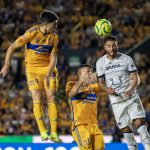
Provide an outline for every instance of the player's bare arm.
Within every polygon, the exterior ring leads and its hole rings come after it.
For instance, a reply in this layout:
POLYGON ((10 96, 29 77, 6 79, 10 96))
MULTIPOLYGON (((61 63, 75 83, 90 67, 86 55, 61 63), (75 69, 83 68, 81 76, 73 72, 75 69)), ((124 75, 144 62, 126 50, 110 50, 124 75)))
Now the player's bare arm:
POLYGON ((48 67, 48 71, 46 77, 46 83, 48 87, 49 85, 49 83, 50 77, 56 65, 57 61, 57 59, 58 51, 52 51, 52 52, 50 56, 50 62, 48 67))
POLYGON ((110 95, 115 95, 116 94, 114 89, 110 87, 106 87, 105 81, 104 78, 98 78, 98 82, 99 86, 100 87, 105 91, 107 91, 107 94, 110 95))
POLYGON ((78 94, 81 87, 83 85, 84 81, 80 80, 73 86, 73 87, 68 94, 68 97, 71 98, 78 94))
POLYGON ((134 89, 137 88, 140 83, 140 79, 138 73, 139 72, 132 72, 131 74, 130 72, 131 84, 131 88, 125 92, 124 91, 124 95, 127 99, 128 98, 131 96, 134 89))
POLYGON ((25 45, 23 44, 25 43, 15 41, 15 42, 10 45, 7 51, 5 59, 4 65, 1 70, 0 73, 1 76, 3 77, 8 73, 10 64, 10 61, 12 57, 15 50, 25 45))

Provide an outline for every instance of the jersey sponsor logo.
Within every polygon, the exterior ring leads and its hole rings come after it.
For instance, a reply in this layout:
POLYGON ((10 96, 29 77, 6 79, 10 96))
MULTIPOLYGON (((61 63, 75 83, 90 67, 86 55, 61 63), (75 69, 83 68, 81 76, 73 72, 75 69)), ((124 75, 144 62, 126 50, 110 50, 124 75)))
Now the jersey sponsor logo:
POLYGON ((121 122, 118 122, 118 126, 121 126, 121 122))
POLYGON ((35 44, 27 43, 27 49, 30 49, 35 51, 35 54, 39 54, 46 55, 50 53, 53 47, 54 46, 45 45, 41 45, 35 44))
POLYGON ((35 49, 38 50, 48 51, 48 49, 46 48, 43 47, 45 46, 40 46, 35 49))
POLYGON ((117 64, 115 65, 107 66, 106 69, 107 70, 113 69, 121 67, 121 64, 117 64))

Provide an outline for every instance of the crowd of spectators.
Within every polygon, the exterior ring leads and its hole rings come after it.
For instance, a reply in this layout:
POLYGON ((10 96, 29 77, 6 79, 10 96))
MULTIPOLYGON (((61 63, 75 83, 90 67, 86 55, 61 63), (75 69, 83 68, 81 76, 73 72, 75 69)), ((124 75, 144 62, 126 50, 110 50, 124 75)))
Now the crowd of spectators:
POLYGON ((58 33, 60 38, 60 48, 67 49, 87 48, 92 47, 97 47, 101 46, 101 39, 95 34, 94 29, 94 25, 97 20, 101 18, 105 18, 109 20, 112 24, 113 28, 112 33, 118 37, 120 46, 124 48, 129 48, 136 44, 140 42, 147 36, 150 34, 150 23, 149 19, 150 11, 150 2, 147 0, 132 0, 128 1, 120 0, 95 0, 93 3, 93 0, 57 0, 50 0, 52 1, 44 0, 0 0, 0 30, 0 50, 5 51, 10 43, 16 38, 20 35, 24 33, 25 30, 38 23, 39 23, 39 15, 41 11, 45 8, 53 11, 57 13, 60 18, 58 29, 59 29, 58 33))
MULTIPOLYGON (((45 8, 55 11, 60 17, 59 29, 58 33, 60 38, 60 45, 59 49, 65 49, 92 48, 101 47, 99 37, 94 33, 93 26, 97 19, 102 18, 106 18, 110 20, 113 26, 113 30, 112 33, 118 37, 120 47, 125 48, 129 48, 143 40, 147 36, 150 34, 150 22, 148 18, 150 14, 150 8, 149 10, 150 2, 147 0, 133 0, 129 1, 117 0, 94 0, 82 0, 84 1, 76 0, 53 0, 49 1, 45 0, 20 0, 0 0, 0 29, 1 27, 0 36, 0 55, 5 52, 12 41, 20 35, 27 29, 38 22, 39 15, 42 9, 45 8)), ((28 90, 25 78, 23 60, 18 57, 18 59, 13 59, 9 74, 4 79, 0 78, 0 135, 32 135, 39 134, 38 129, 33 114, 32 108, 33 106, 31 96, 28 90)), ((56 95, 58 109, 59 119, 58 129, 60 134, 70 134, 71 117, 69 104, 64 90, 66 82, 70 80, 76 80, 75 70, 71 70, 66 58, 63 56, 59 56, 58 69, 61 75, 60 78, 60 84, 59 91, 56 95)), ((148 66, 150 63, 150 58, 144 54, 134 53, 134 60, 138 68, 141 80, 141 83, 138 90, 142 100, 147 116, 150 116, 150 81, 148 80, 150 77, 150 69, 148 66)), ((107 94, 99 94, 98 101, 98 122, 104 134, 114 134, 116 130, 116 125, 107 94)), ((94 67, 97 58, 103 55, 104 51, 101 49, 91 54, 87 52, 84 59, 83 57, 82 63, 92 64, 94 67)), ((45 119, 47 128, 50 128, 46 108, 45 111, 45 119)), ((47 107, 46 101, 44 97, 43 102, 43 107, 47 107)), ((147 117, 147 121, 150 123, 150 117, 147 117)), ((2 65, 2 61, 0 61, 0 68, 2 65)))

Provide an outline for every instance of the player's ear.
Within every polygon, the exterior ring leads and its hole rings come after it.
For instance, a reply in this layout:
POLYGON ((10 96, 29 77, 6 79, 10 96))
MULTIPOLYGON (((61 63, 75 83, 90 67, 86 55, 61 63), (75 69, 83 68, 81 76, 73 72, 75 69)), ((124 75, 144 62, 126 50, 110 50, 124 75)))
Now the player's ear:
POLYGON ((118 49, 118 43, 119 42, 115 41, 116 46, 118 49))
POLYGON ((104 50, 106 50, 106 44, 104 42, 104 50))

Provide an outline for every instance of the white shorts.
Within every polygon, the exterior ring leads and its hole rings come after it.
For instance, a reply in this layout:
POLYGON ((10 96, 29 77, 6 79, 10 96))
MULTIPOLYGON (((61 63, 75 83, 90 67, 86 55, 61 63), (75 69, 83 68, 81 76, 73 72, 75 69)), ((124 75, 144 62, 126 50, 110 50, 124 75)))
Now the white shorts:
POLYGON ((119 128, 121 129, 128 126, 132 123, 132 120, 139 118, 145 118, 145 112, 142 104, 140 99, 138 95, 137 95, 131 99, 121 101, 117 103, 112 104, 112 108, 114 113, 115 119, 119 128))

